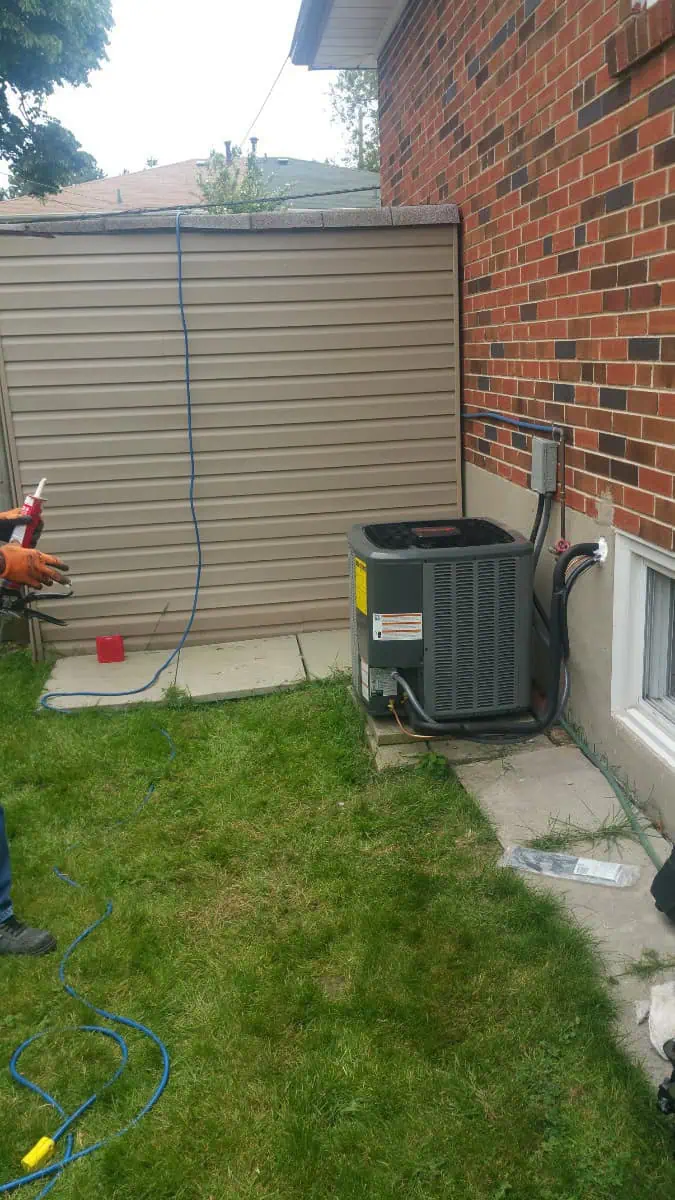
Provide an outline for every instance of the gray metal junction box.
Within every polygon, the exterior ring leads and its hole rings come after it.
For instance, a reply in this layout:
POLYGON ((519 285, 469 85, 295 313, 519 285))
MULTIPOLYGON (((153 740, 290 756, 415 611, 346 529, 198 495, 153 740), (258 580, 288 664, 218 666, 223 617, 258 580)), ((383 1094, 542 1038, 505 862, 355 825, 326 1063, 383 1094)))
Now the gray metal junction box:
POLYGON ((371 715, 386 715, 397 688, 390 674, 395 668, 407 679, 430 716, 441 721, 517 712, 529 709, 531 697, 531 642, 533 590, 532 542, 494 522, 468 518, 440 520, 354 526, 349 533, 351 587, 350 591, 353 687, 371 715))

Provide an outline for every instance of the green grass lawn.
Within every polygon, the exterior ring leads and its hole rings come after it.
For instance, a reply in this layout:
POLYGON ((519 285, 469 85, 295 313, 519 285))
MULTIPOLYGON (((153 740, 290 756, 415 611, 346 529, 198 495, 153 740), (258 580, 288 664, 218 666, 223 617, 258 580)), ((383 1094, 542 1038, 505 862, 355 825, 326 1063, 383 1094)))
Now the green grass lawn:
MULTIPOLYGON (((72 981, 100 1005, 150 1024, 169 1046, 174 1066, 169 1090, 140 1128, 67 1173, 53 1193, 65 1200, 283 1200, 455 1198, 459 1200, 659 1200, 675 1193, 674 1132, 656 1113, 654 1091, 618 1048, 611 1032, 612 1006, 588 943, 549 900, 528 890, 519 878, 495 868, 499 850, 488 820, 452 777, 421 768, 376 776, 363 746, 361 725, 344 680, 306 686, 290 693, 218 706, 144 707, 126 713, 34 714, 41 673, 16 651, 0 658, 2 789, 13 846, 17 906, 25 918, 52 926, 63 947, 114 898, 115 916, 83 946, 73 964, 72 981), (144 814, 121 831, 104 832, 106 824, 134 809, 153 774, 161 781, 144 814), (56 862, 91 889, 74 893, 50 873, 56 862), (179 754, 168 770, 160 725, 170 731, 179 754)), ((0 1059, 7 1062, 14 1045, 40 1029, 90 1019, 61 992, 54 959, 0 962, 0 1059)), ((114 1047, 74 1034, 32 1049, 24 1068, 71 1110, 112 1070, 114 1047)), ((0 1183, 16 1174, 21 1155, 56 1124, 53 1113, 0 1072, 0 1183)), ((131 1066, 119 1085, 82 1123, 79 1146, 120 1127, 151 1093, 159 1070, 156 1051, 131 1037, 131 1066)))

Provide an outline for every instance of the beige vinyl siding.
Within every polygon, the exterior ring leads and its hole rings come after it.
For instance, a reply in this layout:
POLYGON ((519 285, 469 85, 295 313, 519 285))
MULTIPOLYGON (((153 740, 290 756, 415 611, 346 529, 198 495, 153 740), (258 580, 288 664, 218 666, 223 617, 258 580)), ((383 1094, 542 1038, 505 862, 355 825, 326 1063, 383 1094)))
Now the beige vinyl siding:
MULTIPOLYGON (((183 232, 185 293, 190 337, 198 507, 205 565, 194 641, 209 641, 341 625, 347 619, 346 532, 352 522, 453 514, 459 510, 456 226, 425 226, 241 232, 183 232)), ((48 476, 47 530, 42 543, 68 560, 76 584, 65 630, 45 628, 43 637, 64 653, 92 649, 95 635, 120 631, 129 649, 172 645, 185 623, 193 595, 195 552, 189 508, 183 345, 177 301, 175 238, 167 231, 0 238, 0 332, 4 365, 4 399, 18 492, 48 476)))

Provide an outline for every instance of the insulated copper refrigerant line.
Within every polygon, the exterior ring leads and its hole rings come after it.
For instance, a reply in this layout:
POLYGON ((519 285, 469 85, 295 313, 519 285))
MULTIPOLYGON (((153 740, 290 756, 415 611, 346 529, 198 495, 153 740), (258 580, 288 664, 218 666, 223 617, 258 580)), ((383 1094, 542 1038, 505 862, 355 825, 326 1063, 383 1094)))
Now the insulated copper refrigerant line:
MULTIPOLYGON (((50 1135, 42 1137, 21 1161, 26 1174, 0 1185, 0 1196, 4 1196, 30 1185, 41 1183, 43 1187, 35 1200, 41 1200, 53 1189, 63 1172, 75 1162, 88 1157, 136 1127, 159 1101, 169 1082, 171 1064, 169 1052, 164 1042, 152 1029, 138 1021, 98 1008, 68 982, 67 971, 71 959, 81 944, 93 934, 113 914, 113 903, 108 901, 103 913, 82 931, 66 950, 59 965, 59 979, 66 994, 109 1025, 83 1025, 65 1030, 45 1030, 27 1039, 15 1050, 10 1063, 10 1073, 15 1082, 37 1096, 61 1117, 59 1128, 50 1135), (46 1036, 73 1031, 96 1035, 115 1042, 120 1054, 120 1063, 106 1083, 68 1115, 56 1099, 20 1071, 19 1063, 27 1049, 46 1036), (140 1033, 152 1043, 159 1052, 161 1066, 157 1083, 147 1101, 126 1126, 82 1149, 75 1150, 75 1128, 77 1123, 121 1077, 127 1066, 129 1054, 125 1037, 110 1026, 140 1033), (52 1161, 62 1140, 64 1145, 62 1157, 52 1161)), ((181 235, 181 211, 176 214, 176 244, 178 299, 184 342, 185 383, 190 471, 189 498, 195 536, 197 559, 192 608, 181 637, 176 647, 146 685, 123 692, 100 693, 94 692, 50 693, 41 699, 42 707, 51 709, 53 699, 83 696, 132 697, 148 690, 180 652, 192 628, 198 605, 202 568, 202 550, 195 501, 196 468, 193 437, 189 337, 183 290, 183 257, 181 235)), ((157 782, 152 780, 135 812, 114 825, 127 825, 145 808, 156 790, 157 782)), ((78 889, 82 886, 58 868, 53 871, 65 885, 78 889)), ((169 762, 175 757, 176 751, 168 732, 161 730, 169 746, 169 762)))
POLYGON ((436 735, 448 734, 470 739, 529 737, 550 728, 559 712, 561 670, 566 658, 565 649, 567 635, 566 610, 569 592, 582 572, 576 572, 570 581, 565 582, 565 573, 572 559, 581 558, 591 565, 605 561, 607 548, 601 541, 576 544, 559 557, 554 568, 551 599, 549 652, 550 671, 545 710, 539 717, 533 713, 527 721, 509 721, 438 722, 426 712, 409 682, 397 671, 392 671, 392 677, 405 695, 415 715, 414 729, 436 735))

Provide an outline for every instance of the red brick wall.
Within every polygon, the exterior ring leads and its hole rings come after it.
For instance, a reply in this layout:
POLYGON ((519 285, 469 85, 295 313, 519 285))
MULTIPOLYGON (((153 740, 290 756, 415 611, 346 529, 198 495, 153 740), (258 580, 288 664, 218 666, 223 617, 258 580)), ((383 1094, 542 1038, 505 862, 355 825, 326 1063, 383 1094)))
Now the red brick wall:
MULTIPOLYGON (((675 384, 675 0, 662 0, 642 17, 632 14, 629 0, 412 0, 380 59, 383 204, 459 202, 463 217, 464 405, 497 409, 568 426, 567 502, 595 517, 599 497, 613 501, 615 525, 669 549, 674 548, 675 384)), ((526 487, 530 462, 528 437, 498 425, 467 424, 465 459, 526 487)))

